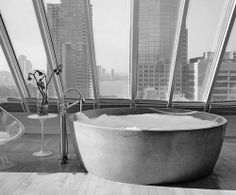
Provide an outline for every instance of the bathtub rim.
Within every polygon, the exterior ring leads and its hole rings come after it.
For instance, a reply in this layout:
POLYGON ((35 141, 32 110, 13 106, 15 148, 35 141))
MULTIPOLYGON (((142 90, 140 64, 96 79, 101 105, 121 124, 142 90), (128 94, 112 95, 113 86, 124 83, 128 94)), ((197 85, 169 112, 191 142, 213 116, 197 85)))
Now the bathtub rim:
MULTIPOLYGON (((144 129, 138 130, 135 129, 133 130, 120 127, 112 127, 98 126, 91 124, 83 123, 82 121, 78 121, 75 117, 81 112, 77 112, 72 114, 71 115, 75 116, 71 120, 73 123, 76 122, 85 127, 89 127, 94 128, 105 130, 113 130, 131 132, 172 132, 189 131, 194 131, 208 129, 213 129, 217 127, 226 125, 227 124, 227 120, 225 117, 215 114, 206 112, 189 110, 185 109, 169 109, 167 108, 163 109, 159 109, 148 107, 141 107, 143 108, 134 108, 136 109, 148 109, 152 111, 155 111, 155 113, 181 115, 188 115, 192 116, 191 114, 196 113, 204 113, 202 114, 207 115, 214 116, 217 120, 218 118, 223 121, 221 122, 216 122, 219 124, 208 127, 196 128, 191 128, 191 130, 189 128, 183 129, 174 129, 160 130, 144 129), (165 110, 186 111, 181 113, 173 112, 168 112, 163 110, 165 110), (189 114, 185 114, 188 113, 190 113, 189 114)), ((131 109, 129 110, 135 109, 133 108, 106 108, 104 109, 97 109, 82 111, 88 118, 94 118, 92 117, 88 117, 86 114, 86 112, 92 112, 98 110, 103 111, 110 110, 131 109)), ((126 114, 129 115, 129 114, 130 113, 126 114)), ((102 113, 105 114, 107 113, 102 113)))

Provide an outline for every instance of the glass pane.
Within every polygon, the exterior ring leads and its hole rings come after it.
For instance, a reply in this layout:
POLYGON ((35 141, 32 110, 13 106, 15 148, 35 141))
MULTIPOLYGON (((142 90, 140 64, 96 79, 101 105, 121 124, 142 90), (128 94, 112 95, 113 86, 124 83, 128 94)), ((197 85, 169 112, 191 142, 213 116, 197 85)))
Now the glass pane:
POLYGON ((3 102, 7 102, 7 100, 9 97, 12 98, 19 98, 20 96, 20 95, 16 86, 15 82, 11 73, 9 69, 8 64, 6 60, 5 56, 2 50, 2 48, 0 45, 0 103, 3 102))
POLYGON ((212 97, 212 100, 218 101, 235 100, 236 100, 236 48, 235 44, 236 40, 236 25, 234 24, 230 37, 224 56, 222 63, 220 66, 220 69, 217 75, 212 97))
POLYGON ((97 70, 99 81, 99 86, 100 96, 104 98, 130 98, 129 89, 130 89, 128 81, 129 63, 129 54, 130 32, 130 0, 91 0, 93 16, 93 25, 95 45, 96 56, 97 64, 97 70))
POLYGON ((86 21, 85 8, 83 4, 83 0, 44 0, 45 7, 50 30, 53 40, 55 48, 58 61, 63 64, 62 79, 63 84, 65 89, 72 88, 76 88, 81 92, 83 97, 89 98, 93 98, 92 68, 91 59, 90 61, 91 56, 88 45, 88 35, 86 25, 88 25, 86 21))
MULTIPOLYGON (((11 40, 22 72, 23 76, 26 81, 31 97, 36 97, 37 91, 36 82, 26 80, 29 72, 33 72, 37 69, 45 73, 49 79, 49 70, 48 63, 42 40, 39 29, 33 5, 32 0, 23 0, 19 1, 13 0, 0 0, 0 10, 3 18, 11 40)), ((48 93, 50 97, 56 97, 54 88, 51 81, 48 93)))
POLYGON ((190 2, 186 24, 182 32, 180 41, 179 45, 179 49, 177 65, 177 73, 175 76, 175 88, 173 100, 180 101, 203 101, 203 93, 206 88, 207 80, 212 67, 212 60, 214 56, 218 35, 221 29, 220 27, 222 19, 225 15, 226 7, 229 1, 215 0, 191 0, 190 2))
POLYGON ((134 1, 134 5, 135 9, 134 12, 138 12, 138 19, 137 26, 134 26, 134 31, 137 31, 137 43, 138 51, 137 58, 138 56, 137 71, 137 99, 154 99, 167 100, 167 89, 169 78, 170 65, 172 57, 173 49, 175 38, 177 24, 177 20, 179 15, 179 9, 181 0, 141 0, 139 1, 134 1))

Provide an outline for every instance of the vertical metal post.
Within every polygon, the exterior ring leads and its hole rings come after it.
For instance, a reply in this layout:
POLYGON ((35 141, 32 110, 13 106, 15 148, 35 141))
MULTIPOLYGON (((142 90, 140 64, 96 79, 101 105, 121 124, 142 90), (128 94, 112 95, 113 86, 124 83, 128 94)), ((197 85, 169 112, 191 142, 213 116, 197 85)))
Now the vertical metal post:
POLYGON ((137 83, 138 57, 138 24, 139 6, 139 0, 131 0, 131 20, 130 25, 131 23, 130 42, 130 58, 129 75, 129 79, 131 86, 131 106, 134 107, 135 107, 135 100, 137 96, 137 83))
POLYGON ((96 61, 94 45, 93 30, 92 21, 91 17, 92 17, 91 9, 91 5, 89 0, 83 0, 84 10, 85 11, 86 27, 88 38, 88 44, 89 54, 91 66, 92 67, 91 69, 93 86, 94 98, 95 104, 95 108, 99 107, 98 106, 98 97, 99 93, 98 82, 98 78, 96 65, 96 61))
POLYGON ((0 42, 7 61, 12 75, 21 97, 22 101, 23 101, 24 111, 25 111, 29 112, 28 103, 27 105, 26 99, 30 97, 30 93, 29 92, 25 81, 22 73, 14 50, 10 39, 6 28, 3 20, 1 14, 0 15, 0 42))
POLYGON ((61 137, 60 148, 60 154, 61 154, 60 158, 61 164, 66 164, 68 160, 68 155, 67 157, 68 152, 67 143, 67 134, 66 117, 66 111, 67 113, 65 105, 64 98, 63 99, 63 103, 59 105, 60 113, 60 120, 61 134, 60 139, 61 137))
POLYGON ((220 68, 220 66, 223 60, 224 55, 232 29, 235 21, 236 13, 236 2, 235 0, 231 0, 228 5, 228 9, 227 9, 225 17, 221 26, 222 31, 220 32, 217 45, 215 54, 212 63, 211 70, 207 76, 207 80, 205 90, 203 96, 203 101, 206 102, 205 107, 205 111, 209 111, 211 98, 213 92, 214 86, 216 80, 216 76, 220 68))
POLYGON ((189 0, 182 0, 181 4, 180 2, 179 15, 177 20, 178 22, 176 30, 176 33, 174 45, 171 62, 170 66, 169 79, 167 91, 168 102, 167 106, 170 107, 172 107, 173 96, 174 92, 174 78, 177 68, 177 61, 179 45, 181 37, 181 32, 184 26, 187 16, 189 4, 189 0))
MULTIPOLYGON (((46 12, 44 7, 43 0, 32 0, 33 2, 34 7, 40 30, 43 42, 47 57, 48 61, 49 68, 52 73, 53 71, 53 70, 58 64, 56 53, 53 43, 52 37, 51 36, 50 31, 47 20, 46 12)), ((58 100, 59 99, 63 92, 63 89, 61 76, 57 77, 53 76, 53 80, 58 100)))

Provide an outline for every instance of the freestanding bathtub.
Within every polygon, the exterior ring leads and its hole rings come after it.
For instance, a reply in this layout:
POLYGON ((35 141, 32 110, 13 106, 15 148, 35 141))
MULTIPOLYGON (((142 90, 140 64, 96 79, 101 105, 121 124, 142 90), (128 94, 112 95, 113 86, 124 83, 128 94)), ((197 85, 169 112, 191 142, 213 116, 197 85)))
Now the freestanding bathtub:
POLYGON ((207 128, 181 129, 157 131, 151 130, 144 130, 110 129, 106 127, 101 127, 85 124, 80 121, 79 113, 72 114, 70 117, 74 124, 72 128, 72 135, 75 147, 78 157, 88 172, 95 175, 111 180, 128 183, 141 184, 162 184, 182 182, 199 178, 210 174, 219 156, 221 150, 227 123, 226 119, 220 116, 213 114, 195 111, 168 109, 162 110, 150 108, 122 108, 118 109, 103 109, 84 111, 83 114, 90 118, 94 118, 103 114, 112 115, 143 114, 142 113, 162 113, 174 115, 184 115, 193 116, 205 120, 216 121, 217 125, 207 128))

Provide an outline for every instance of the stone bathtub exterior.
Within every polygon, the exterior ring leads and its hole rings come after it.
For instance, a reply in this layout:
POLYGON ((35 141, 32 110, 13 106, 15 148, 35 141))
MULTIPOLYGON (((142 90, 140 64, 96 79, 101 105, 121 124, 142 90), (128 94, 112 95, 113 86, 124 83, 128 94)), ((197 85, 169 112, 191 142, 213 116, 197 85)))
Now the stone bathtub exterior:
POLYGON ((142 114, 145 113, 163 113, 178 115, 190 115, 205 120, 216 121, 218 124, 209 128, 193 129, 156 131, 152 130, 116 130, 103 127, 98 127, 82 123, 79 118, 79 113, 70 115, 70 126, 75 148, 79 159, 89 173, 111 180, 128 183, 141 184, 162 184, 182 182, 191 180, 206 176, 211 173, 218 158, 221 150, 226 128, 226 119, 220 116, 208 113, 195 111, 166 109, 159 110, 151 108, 116 108, 112 109, 102 109, 85 111, 83 112, 87 117, 92 118, 97 117, 103 114, 112 115, 142 114))

